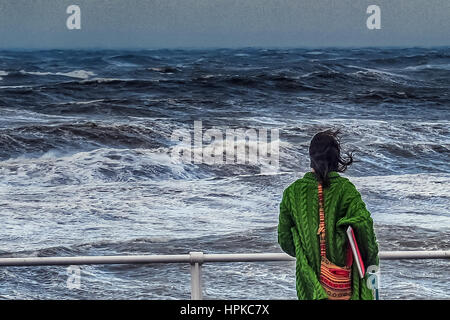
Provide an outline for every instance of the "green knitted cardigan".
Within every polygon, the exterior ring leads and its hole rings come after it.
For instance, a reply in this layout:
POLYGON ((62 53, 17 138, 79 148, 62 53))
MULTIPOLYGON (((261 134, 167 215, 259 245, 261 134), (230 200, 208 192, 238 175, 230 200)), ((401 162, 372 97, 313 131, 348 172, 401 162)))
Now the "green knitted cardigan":
MULTIPOLYGON (((278 230, 278 242, 283 250, 288 254, 296 258, 296 287, 298 299, 306 300, 325 299, 329 298, 318 280, 320 272, 320 259, 319 239, 317 233, 319 222, 318 193, 318 183, 314 173, 309 172, 285 189, 280 206, 278 230)), ((336 171, 329 174, 330 180, 330 186, 324 189, 324 199, 326 234, 326 254, 328 259, 337 265, 344 266, 346 257, 347 242, 346 229, 349 224, 353 228, 366 270, 369 265, 378 265, 378 246, 373 226, 373 221, 359 193, 353 184, 347 178, 341 177, 336 171)), ((367 287, 366 283, 367 277, 360 279, 356 265, 352 266, 352 300, 362 299, 367 300, 373 299, 372 290, 367 287)))

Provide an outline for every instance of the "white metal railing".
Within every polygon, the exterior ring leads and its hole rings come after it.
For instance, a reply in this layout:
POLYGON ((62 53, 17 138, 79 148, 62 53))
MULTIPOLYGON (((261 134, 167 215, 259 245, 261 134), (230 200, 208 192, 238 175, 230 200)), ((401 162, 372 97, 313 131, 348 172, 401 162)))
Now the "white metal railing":
MULTIPOLYGON (((141 264, 164 263, 189 263, 191 275, 191 299, 196 300, 202 299, 202 263, 232 262, 252 262, 275 261, 295 261, 295 258, 284 253, 253 253, 231 254, 205 254, 202 252, 190 252, 189 254, 173 255, 139 255, 117 256, 87 256, 65 257, 34 257, 12 258, 0 258, 0 266, 47 266, 70 265, 89 265, 112 264, 141 264)), ((450 250, 445 251, 389 251, 379 252, 379 258, 386 260, 413 259, 450 259, 450 250)))

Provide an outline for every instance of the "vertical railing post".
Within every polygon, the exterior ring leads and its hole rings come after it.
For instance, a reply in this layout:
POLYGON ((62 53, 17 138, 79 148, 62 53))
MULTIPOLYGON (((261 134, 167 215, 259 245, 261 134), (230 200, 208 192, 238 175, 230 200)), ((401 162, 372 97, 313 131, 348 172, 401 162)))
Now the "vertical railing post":
POLYGON ((203 297, 202 292, 202 264, 204 260, 203 253, 201 252, 190 252, 190 261, 191 283, 191 300, 202 300, 203 297))

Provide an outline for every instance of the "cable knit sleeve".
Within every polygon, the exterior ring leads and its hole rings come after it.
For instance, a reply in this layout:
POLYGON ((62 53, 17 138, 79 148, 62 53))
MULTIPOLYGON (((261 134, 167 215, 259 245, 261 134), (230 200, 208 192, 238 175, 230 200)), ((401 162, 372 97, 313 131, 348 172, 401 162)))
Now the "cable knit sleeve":
POLYGON ((280 207, 279 219, 278 230, 278 242, 283 251, 292 256, 295 257, 295 248, 292 234, 291 229, 294 225, 292 215, 290 210, 290 206, 288 198, 288 188, 283 193, 282 202, 281 200, 280 207))
POLYGON ((378 254, 378 247, 372 219, 370 213, 366 208, 366 206, 362 199, 361 195, 350 181, 345 186, 342 202, 343 209, 346 215, 337 221, 337 227, 351 225, 355 233, 356 238, 364 264, 366 268, 371 265, 379 265, 378 254))

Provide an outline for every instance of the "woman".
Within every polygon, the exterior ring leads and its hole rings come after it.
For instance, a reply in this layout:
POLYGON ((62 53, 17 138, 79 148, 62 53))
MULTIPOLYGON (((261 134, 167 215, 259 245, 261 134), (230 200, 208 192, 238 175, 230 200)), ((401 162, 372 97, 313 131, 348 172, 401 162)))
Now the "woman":
POLYGON ((329 130, 314 135, 309 147, 310 163, 312 170, 286 188, 281 201, 278 230, 278 241, 282 249, 290 255, 296 257, 296 286, 298 299, 362 299, 366 300, 373 299, 372 290, 367 287, 366 281, 367 277, 360 279, 356 265, 349 266, 351 255, 348 245, 346 230, 349 225, 353 228, 364 266, 378 265, 378 247, 374 231, 372 218, 355 186, 346 178, 340 176, 337 172, 344 172, 353 161, 352 154, 347 155, 347 160, 341 157, 341 149, 338 137, 339 131, 333 132, 329 130), (335 294, 332 289, 336 282, 336 287, 347 287, 347 292, 335 294), (332 275, 346 276, 348 280, 334 279, 332 275), (329 266, 334 264, 334 269, 329 266))

